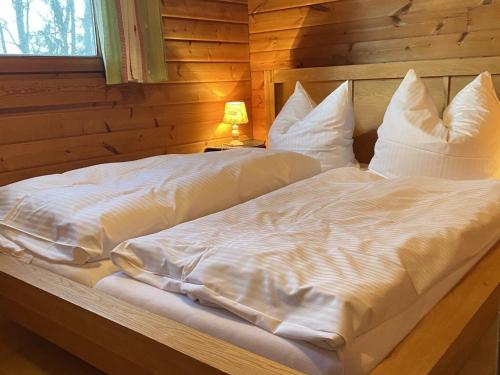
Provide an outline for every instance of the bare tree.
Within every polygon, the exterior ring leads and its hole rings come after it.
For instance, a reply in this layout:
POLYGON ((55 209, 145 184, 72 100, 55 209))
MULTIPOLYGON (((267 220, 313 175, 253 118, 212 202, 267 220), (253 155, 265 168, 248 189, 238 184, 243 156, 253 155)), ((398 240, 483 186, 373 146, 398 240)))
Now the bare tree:
POLYGON ((8 28, 7 23, 4 19, 0 19, 0 45, 5 54, 7 51, 7 41, 6 36, 9 36, 9 43, 15 44, 22 54, 30 54, 30 42, 31 38, 29 25, 29 21, 30 8, 32 0, 10 0, 15 13, 17 34, 17 38, 15 38, 11 31, 8 28))
POLYGON ((6 23, 5 21, 0 19, 0 53, 6 54, 7 53, 7 49, 5 37, 5 33, 4 29, 6 28, 6 23))
POLYGON ((30 54, 30 40, 29 17, 31 0, 12 0, 12 4, 16 14, 16 18, 18 37, 18 43, 17 45, 21 52, 25 54, 30 54))
POLYGON ((68 0, 67 7, 67 12, 70 16, 69 22, 71 26, 70 27, 70 47, 72 55, 77 53, 76 36, 76 32, 75 13, 75 9, 74 0, 68 0))
POLYGON ((82 40, 82 54, 92 54, 95 50, 95 45, 96 37, 95 30, 93 26, 94 25, 93 14, 92 1, 85 2, 85 8, 83 17, 82 24, 84 28, 84 32, 82 40))

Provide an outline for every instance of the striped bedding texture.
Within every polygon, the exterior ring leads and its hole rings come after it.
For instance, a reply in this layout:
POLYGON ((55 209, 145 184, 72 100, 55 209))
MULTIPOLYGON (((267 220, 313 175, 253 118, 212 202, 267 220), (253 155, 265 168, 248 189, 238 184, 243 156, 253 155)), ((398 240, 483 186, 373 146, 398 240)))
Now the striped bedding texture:
POLYGON ((455 181, 426 177, 408 177, 396 179, 386 179, 355 168, 342 168, 323 173, 227 210, 151 235, 129 240, 114 249, 110 257, 127 275, 161 289, 186 295, 204 304, 221 307, 270 332, 291 339, 305 341, 326 349, 339 350, 348 347, 358 337, 403 311, 431 287, 496 242, 500 236, 500 180, 455 181))
POLYGON ((131 238, 156 232, 189 220, 219 211, 279 188, 301 179, 310 177, 320 172, 319 162, 300 154, 288 152, 275 152, 257 149, 236 149, 222 152, 184 155, 165 155, 129 162, 98 165, 61 174, 40 177, 16 183, 0 188, 0 251, 31 261, 35 256, 54 262, 73 264, 82 264, 107 258, 111 250, 121 242, 131 238))

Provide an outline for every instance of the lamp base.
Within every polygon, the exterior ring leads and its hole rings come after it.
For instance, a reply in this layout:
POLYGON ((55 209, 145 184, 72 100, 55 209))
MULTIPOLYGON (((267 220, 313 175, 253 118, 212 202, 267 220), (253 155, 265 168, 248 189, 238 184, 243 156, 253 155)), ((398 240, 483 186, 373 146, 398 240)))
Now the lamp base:
POLYGON ((237 140, 233 139, 229 144, 229 146, 234 147, 243 146, 243 142, 242 142, 239 140, 237 140))

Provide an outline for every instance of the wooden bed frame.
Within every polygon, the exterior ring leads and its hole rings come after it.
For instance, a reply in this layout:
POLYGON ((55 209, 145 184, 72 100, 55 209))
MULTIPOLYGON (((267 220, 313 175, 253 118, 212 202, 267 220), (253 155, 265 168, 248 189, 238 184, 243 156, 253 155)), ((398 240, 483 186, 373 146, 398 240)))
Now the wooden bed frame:
MULTIPOLYGON (((299 372, 173 321, 151 313, 96 290, 91 289, 32 265, 22 263, 11 257, 0 254, 0 314, 37 333, 109 374, 299 374, 299 372)), ((408 69, 412 67, 425 79, 430 92, 443 109, 456 92, 481 71, 487 70, 494 74, 496 88, 500 89, 500 57, 392 63, 301 69, 265 72, 265 84, 267 115, 269 124, 292 90, 296 81, 300 80, 316 100, 320 100, 345 80, 349 80, 356 114, 355 152, 359 162, 368 162, 372 155, 378 126, 391 96, 408 69)), ((461 368, 486 330, 498 318, 500 295, 500 244, 499 242, 417 326, 372 373, 373 375, 400 374, 410 375, 437 374, 454 374, 461 368)))

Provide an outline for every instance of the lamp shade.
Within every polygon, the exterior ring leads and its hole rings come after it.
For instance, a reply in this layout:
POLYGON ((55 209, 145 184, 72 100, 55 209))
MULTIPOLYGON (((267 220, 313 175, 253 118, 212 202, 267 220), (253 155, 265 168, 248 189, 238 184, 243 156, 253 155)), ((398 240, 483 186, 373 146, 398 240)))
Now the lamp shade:
POLYGON ((227 102, 225 105, 224 117, 223 122, 229 124, 234 124, 239 125, 248 123, 248 118, 245 103, 243 102, 227 102))

